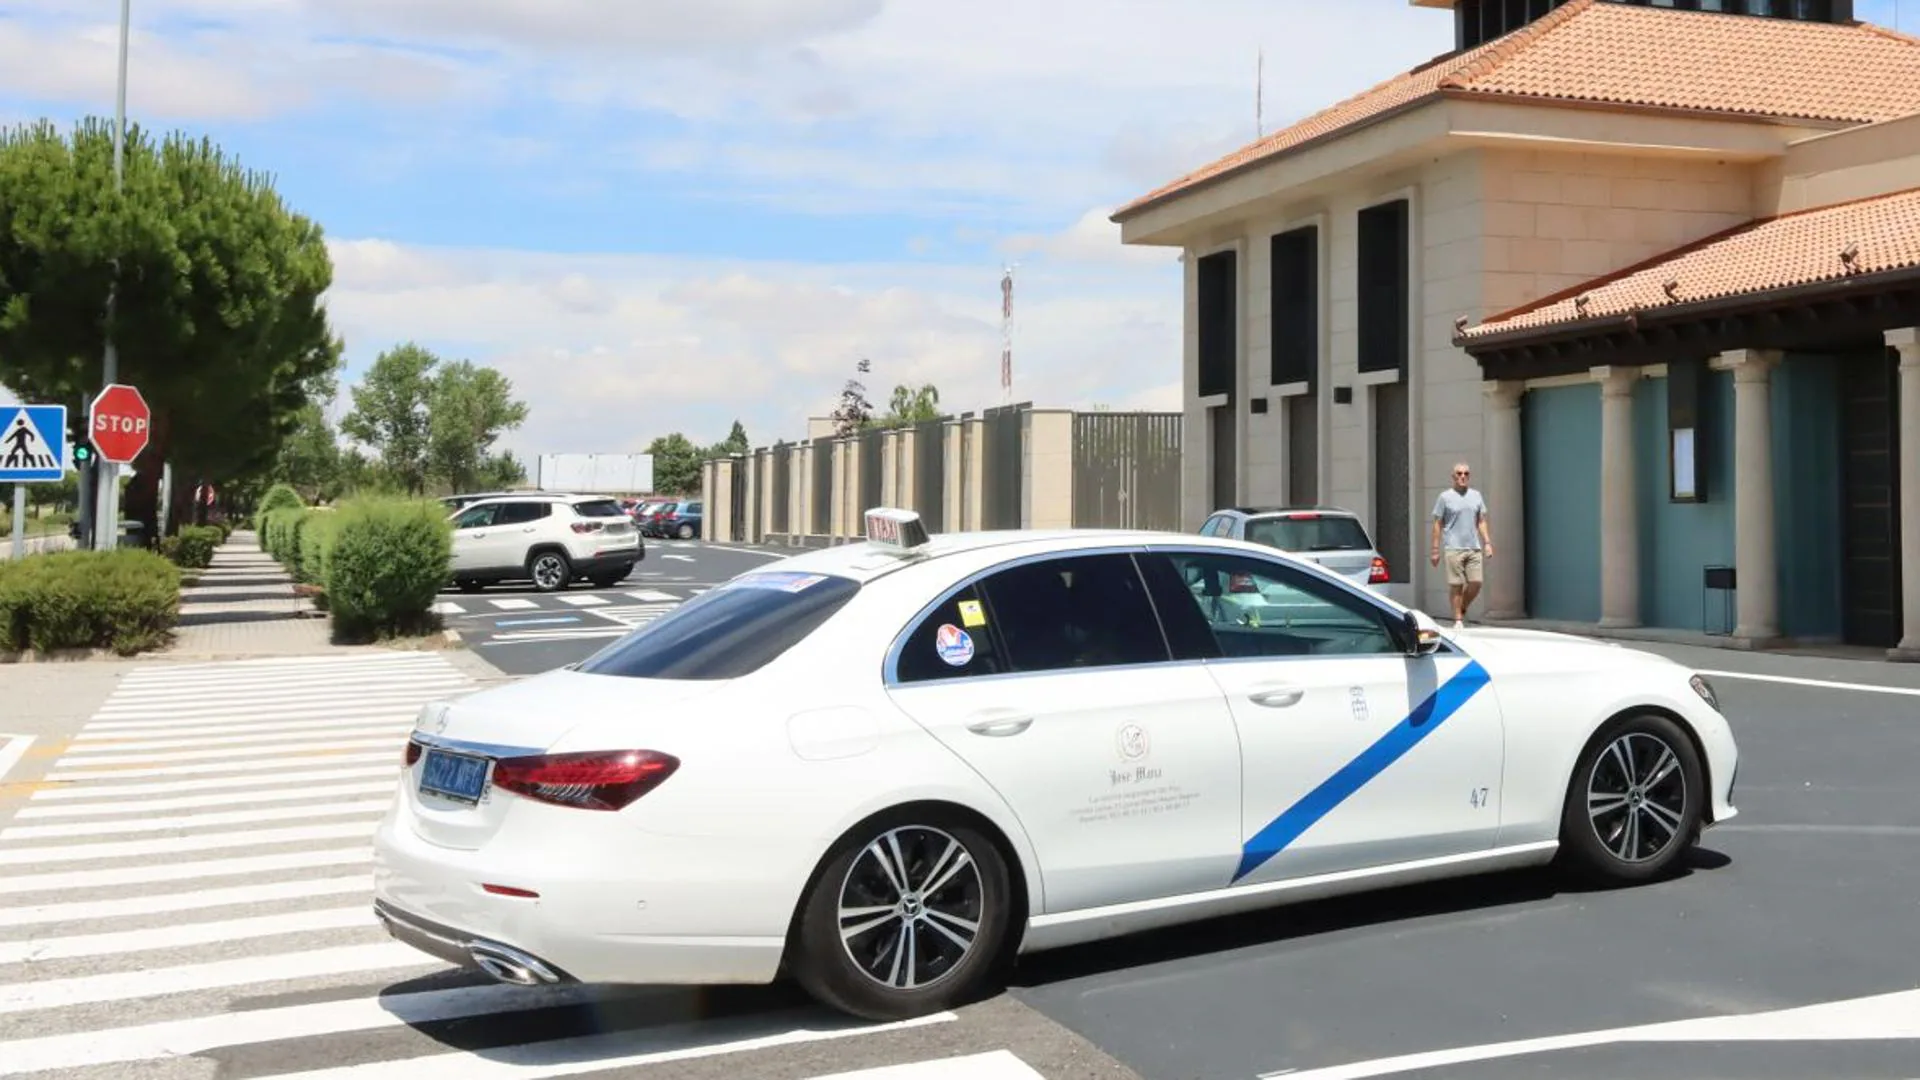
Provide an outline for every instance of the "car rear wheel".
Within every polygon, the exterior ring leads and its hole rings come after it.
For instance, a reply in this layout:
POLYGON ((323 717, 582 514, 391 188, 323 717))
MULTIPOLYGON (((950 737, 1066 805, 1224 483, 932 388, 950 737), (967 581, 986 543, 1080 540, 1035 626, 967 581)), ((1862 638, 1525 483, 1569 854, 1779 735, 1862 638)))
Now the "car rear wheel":
POLYGON ((1578 760, 1563 810, 1561 845, 1565 863, 1580 877, 1601 884, 1640 883, 1661 876, 1681 857, 1699 835, 1706 794, 1703 768, 1692 742, 1676 722, 1660 714, 1636 714, 1608 723, 1590 742, 1578 760))
POLYGON ((836 847, 804 902, 793 947, 795 977, 812 996, 843 1011, 874 1020, 897 1020, 939 1011, 964 1002, 981 989, 998 966, 1011 914, 1009 869, 993 841, 971 825, 940 815, 918 815, 866 825, 836 847))
POLYGON ((572 579, 572 567, 565 555, 555 551, 542 551, 533 555, 528 564, 529 576, 538 592, 552 592, 565 589, 572 579))
POLYGON ((689 524, 683 524, 678 527, 676 535, 679 539, 688 540, 694 538, 694 528, 689 524))

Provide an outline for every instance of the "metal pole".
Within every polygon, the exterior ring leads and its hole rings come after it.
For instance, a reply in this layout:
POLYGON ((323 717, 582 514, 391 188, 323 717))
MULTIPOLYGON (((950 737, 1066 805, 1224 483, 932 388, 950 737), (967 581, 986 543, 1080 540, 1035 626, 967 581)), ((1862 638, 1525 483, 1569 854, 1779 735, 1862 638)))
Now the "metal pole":
POLYGON ((165 538, 170 531, 172 488, 173 478, 171 465, 163 463, 159 494, 159 501, 156 517, 157 536, 151 539, 156 541, 165 538))
MULTIPOLYGON (((121 9, 114 142, 114 182, 116 195, 124 190, 124 146, 131 0, 121 0, 121 9)), ((119 503, 118 466, 102 461, 99 465, 98 511, 95 516, 95 550, 110 550, 117 546, 119 529, 119 503)), ((103 362, 103 388, 117 381, 117 353, 114 339, 115 291, 110 284, 107 305, 106 341, 103 362)))
POLYGON ((27 506, 26 489, 23 483, 14 483, 13 488, 12 513, 12 556, 15 561, 23 560, 25 553, 25 521, 27 506))

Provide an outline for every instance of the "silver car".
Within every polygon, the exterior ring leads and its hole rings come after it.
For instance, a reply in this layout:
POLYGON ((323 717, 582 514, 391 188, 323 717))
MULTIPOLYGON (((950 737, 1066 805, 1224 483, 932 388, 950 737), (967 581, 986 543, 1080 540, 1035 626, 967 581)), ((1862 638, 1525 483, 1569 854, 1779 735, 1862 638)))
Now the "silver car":
POLYGON ((1199 530, 1201 535, 1229 538, 1273 547, 1315 563, 1357 585, 1375 590, 1389 581, 1389 569, 1356 514, 1334 507, 1263 508, 1252 507, 1217 510, 1199 530))

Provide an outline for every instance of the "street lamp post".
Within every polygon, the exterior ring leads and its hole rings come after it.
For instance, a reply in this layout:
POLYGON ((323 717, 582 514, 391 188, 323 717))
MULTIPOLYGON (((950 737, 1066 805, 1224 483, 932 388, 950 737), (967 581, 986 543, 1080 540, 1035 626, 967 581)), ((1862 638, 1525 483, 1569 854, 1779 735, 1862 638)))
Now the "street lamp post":
MULTIPOLYGON (((94 544, 96 550, 110 550, 117 546, 119 528, 118 465, 98 459, 96 466, 98 473, 97 511, 95 515, 94 544)), ((121 0, 116 107, 114 134, 113 157, 115 193, 121 194, 124 184, 124 144, 131 0, 121 0)), ((115 284, 110 282, 106 311, 106 337, 103 361, 103 388, 117 381, 117 352, 114 338, 115 284)))

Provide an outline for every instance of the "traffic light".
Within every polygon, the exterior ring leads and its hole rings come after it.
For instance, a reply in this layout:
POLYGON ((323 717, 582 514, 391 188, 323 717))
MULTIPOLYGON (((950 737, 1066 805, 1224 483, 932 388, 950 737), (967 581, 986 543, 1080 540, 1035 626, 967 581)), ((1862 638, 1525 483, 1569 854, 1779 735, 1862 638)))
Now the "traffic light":
POLYGON ((87 415, 84 409, 80 410, 69 409, 67 414, 68 418, 68 442, 71 449, 71 457, 72 467, 76 470, 82 470, 88 467, 92 462, 94 454, 88 435, 87 415))

